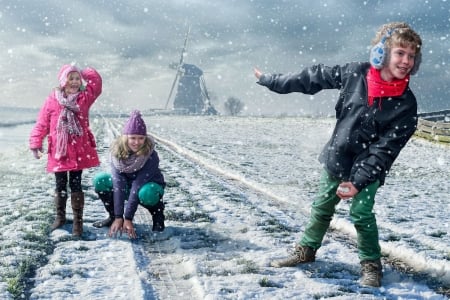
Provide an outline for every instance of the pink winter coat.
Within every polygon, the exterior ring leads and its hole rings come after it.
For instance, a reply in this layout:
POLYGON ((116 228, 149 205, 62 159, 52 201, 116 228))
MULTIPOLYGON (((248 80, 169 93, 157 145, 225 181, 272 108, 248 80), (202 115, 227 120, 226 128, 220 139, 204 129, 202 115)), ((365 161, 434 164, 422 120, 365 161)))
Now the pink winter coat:
POLYGON ((81 73, 83 79, 87 82, 86 89, 79 93, 77 100, 80 110, 77 114, 78 119, 80 122, 83 134, 81 136, 69 135, 69 139, 67 147, 67 155, 57 160, 55 157, 56 150, 57 124, 62 107, 59 103, 53 91, 46 100, 38 115, 37 121, 31 132, 30 136, 29 145, 30 149, 37 149, 42 148, 43 140, 47 136, 48 151, 47 172, 74 171, 94 167, 99 165, 99 160, 97 152, 95 139, 89 127, 89 110, 91 106, 102 92, 102 79, 98 72, 92 68, 86 68, 81 73))

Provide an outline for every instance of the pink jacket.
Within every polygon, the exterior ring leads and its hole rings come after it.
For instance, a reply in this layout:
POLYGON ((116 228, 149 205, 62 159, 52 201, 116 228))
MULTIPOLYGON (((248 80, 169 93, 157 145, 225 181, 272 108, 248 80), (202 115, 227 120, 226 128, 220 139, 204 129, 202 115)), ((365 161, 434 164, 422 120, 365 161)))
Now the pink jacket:
POLYGON ((102 79, 98 72, 92 68, 86 68, 81 73, 83 79, 87 82, 86 89, 79 93, 77 100, 80 110, 77 116, 80 122, 83 134, 80 136, 70 135, 67 147, 67 155, 58 160, 55 157, 56 149, 57 123, 62 107, 57 100, 54 91, 47 98, 37 117, 37 121, 30 134, 29 145, 30 149, 37 149, 42 148, 43 140, 47 136, 48 153, 47 170, 49 172, 74 171, 94 167, 99 165, 99 160, 97 152, 95 139, 89 127, 89 110, 91 106, 102 92, 102 79))

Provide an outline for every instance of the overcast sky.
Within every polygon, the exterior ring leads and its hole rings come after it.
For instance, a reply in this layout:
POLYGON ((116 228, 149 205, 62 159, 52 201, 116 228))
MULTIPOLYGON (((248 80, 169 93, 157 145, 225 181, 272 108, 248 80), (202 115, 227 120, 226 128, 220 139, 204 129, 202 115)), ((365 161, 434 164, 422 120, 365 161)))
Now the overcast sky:
POLYGON ((164 108, 176 72, 168 66, 179 60, 184 38, 189 24, 191 30, 185 62, 194 64, 203 69, 207 88, 213 97, 213 103, 219 111, 223 111, 223 102, 232 95, 246 104, 246 114, 290 113, 328 113, 333 111, 337 91, 323 92, 313 97, 305 95, 277 95, 256 84, 252 70, 255 65, 264 71, 282 73, 299 71, 303 67, 318 63, 330 65, 367 60, 370 43, 377 29, 385 22, 404 21, 410 24, 423 38, 423 61, 418 75, 412 77, 411 86, 418 99, 420 111, 430 111, 449 108, 450 98, 450 1, 445 0, 350 1, 248 0, 196 1, 168 0, 163 1, 137 0, 118 1, 112 0, 66 1, 0 0, 0 77, 1 81, 0 106, 40 107, 52 88, 57 85, 57 73, 62 64, 75 63, 81 67, 94 66, 104 78, 104 91, 94 108, 117 110, 164 108))

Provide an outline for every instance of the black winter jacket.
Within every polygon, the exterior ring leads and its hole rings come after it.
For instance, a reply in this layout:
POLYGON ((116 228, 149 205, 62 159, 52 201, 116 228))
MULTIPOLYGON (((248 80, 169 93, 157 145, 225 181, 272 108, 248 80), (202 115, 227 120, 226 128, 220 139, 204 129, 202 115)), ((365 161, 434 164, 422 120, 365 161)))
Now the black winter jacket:
POLYGON ((335 177, 344 181, 351 181, 359 191, 374 181, 379 180, 380 184, 384 184, 385 177, 399 153, 416 130, 417 122, 417 104, 415 96, 408 86, 402 95, 397 97, 387 97, 375 99, 374 104, 369 108, 368 101, 366 75, 370 67, 370 63, 350 63, 342 66, 329 67, 322 65, 316 65, 294 74, 263 74, 259 79, 258 83, 277 93, 284 94, 294 92, 299 92, 312 95, 324 89, 340 89, 339 97, 335 107, 337 120, 332 136, 322 151, 319 160, 327 171, 335 177))

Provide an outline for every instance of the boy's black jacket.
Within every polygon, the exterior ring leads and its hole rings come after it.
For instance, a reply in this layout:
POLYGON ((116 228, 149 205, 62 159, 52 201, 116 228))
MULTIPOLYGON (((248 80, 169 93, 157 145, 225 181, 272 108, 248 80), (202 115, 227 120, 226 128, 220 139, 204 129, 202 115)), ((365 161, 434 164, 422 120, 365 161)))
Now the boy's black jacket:
POLYGON ((414 95, 408 86, 402 95, 397 97, 387 97, 376 99, 373 105, 369 108, 367 98, 367 86, 366 75, 370 67, 370 63, 360 63, 354 62, 340 66, 328 67, 321 64, 304 69, 298 73, 282 74, 263 74, 259 79, 258 83, 277 93, 284 94, 294 92, 299 92, 312 95, 324 89, 340 89, 339 97, 335 107, 337 121, 332 135, 322 151, 319 160, 330 174, 344 181, 351 181, 359 191, 374 181, 379 180, 382 185, 386 176, 396 158, 409 139, 415 132, 417 124, 417 103, 414 95))

